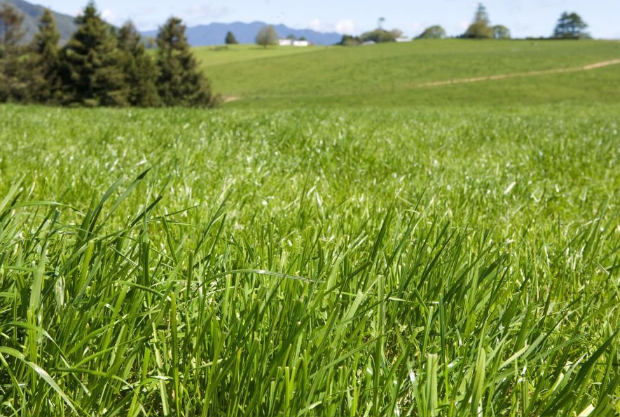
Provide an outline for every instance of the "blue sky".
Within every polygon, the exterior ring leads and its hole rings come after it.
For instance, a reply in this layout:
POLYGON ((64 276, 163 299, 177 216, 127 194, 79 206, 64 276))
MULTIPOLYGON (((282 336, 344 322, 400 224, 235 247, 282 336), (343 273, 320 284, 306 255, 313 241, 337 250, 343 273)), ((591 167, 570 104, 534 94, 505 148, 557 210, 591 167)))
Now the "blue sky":
MULTIPOLYGON (((470 21, 478 1, 460 0, 356 0, 308 0, 304 1, 278 0, 216 0, 208 2, 197 0, 98 0, 97 4, 105 19, 117 25, 130 18, 142 30, 155 28, 172 15, 181 17, 190 25, 236 21, 249 22, 258 20, 273 23, 283 23, 296 28, 310 28, 321 31, 333 31, 356 34, 376 27, 378 18, 386 17, 385 28, 398 28, 411 36, 419 34, 423 28, 435 24, 443 25, 450 35, 460 34, 470 21)), ((485 0, 492 23, 506 25, 512 30, 513 36, 549 36, 561 12, 566 10, 579 12, 590 27, 590 31, 595 37, 620 39, 620 0, 485 0)), ((45 6, 69 14, 76 14, 84 5, 87 0, 38 0, 45 6)))

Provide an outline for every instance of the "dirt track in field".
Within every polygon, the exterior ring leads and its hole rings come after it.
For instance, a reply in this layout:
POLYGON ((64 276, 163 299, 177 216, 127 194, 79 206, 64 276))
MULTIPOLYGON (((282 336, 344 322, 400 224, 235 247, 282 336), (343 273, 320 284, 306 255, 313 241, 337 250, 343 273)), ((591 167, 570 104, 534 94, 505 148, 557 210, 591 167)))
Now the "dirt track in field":
POLYGON ((587 71, 614 65, 620 65, 620 58, 579 67, 547 70, 536 71, 506 74, 469 78, 457 79, 442 81, 430 82, 418 85, 418 87, 434 87, 451 85, 456 84, 461 84, 500 80, 512 78, 518 78, 545 75, 578 72, 587 71))

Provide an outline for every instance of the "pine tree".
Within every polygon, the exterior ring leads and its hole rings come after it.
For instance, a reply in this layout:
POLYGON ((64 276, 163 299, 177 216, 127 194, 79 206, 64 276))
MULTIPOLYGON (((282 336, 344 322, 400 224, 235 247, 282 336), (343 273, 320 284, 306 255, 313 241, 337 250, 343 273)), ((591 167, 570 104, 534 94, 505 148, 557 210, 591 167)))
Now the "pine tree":
POLYGON ((39 31, 35 36, 32 45, 31 57, 29 61, 31 80, 32 97, 34 101, 48 104, 57 103, 60 99, 61 88, 62 86, 60 74, 60 70, 59 43, 61 36, 56 25, 53 15, 49 9, 46 8, 39 21, 39 31))
POLYGON ((21 43, 25 34, 22 28, 23 27, 24 17, 20 12, 8 4, 4 3, 0 9, 0 32, 2 35, 0 40, 1 44, 0 55, 1 59, 0 64, 0 102, 13 101, 23 101, 27 98, 28 92, 22 56, 23 50, 21 43))
POLYGON ((185 34, 186 28, 180 19, 172 17, 160 29, 157 39, 158 49, 157 63, 159 70, 158 87, 160 96, 164 104, 168 106, 183 106, 212 107, 218 102, 218 97, 213 96, 210 89, 210 83, 198 67, 198 63, 192 53, 185 34))
POLYGON ((119 67, 120 56, 115 39, 110 32, 110 28, 101 18, 92 0, 84 10, 82 15, 77 18, 78 29, 72 36, 63 50, 62 56, 63 66, 63 82, 67 88, 65 100, 69 103, 91 106, 122 106, 127 104, 127 90, 122 72, 119 67))
POLYGON ((135 27, 131 22, 127 22, 119 30, 117 34, 118 47, 121 53, 121 66, 124 76, 124 81, 128 89, 128 103, 133 106, 146 107, 153 107, 161 104, 156 85, 158 75, 156 67, 152 59, 146 52, 146 48, 140 36, 135 27))
POLYGON ((479 4, 473 22, 469 27, 465 33, 461 36, 462 38, 481 39, 489 39, 494 37, 493 29, 490 25, 490 20, 486 8, 483 4, 479 4))
POLYGON ((485 6, 484 5, 480 3, 476 12, 474 19, 474 23, 483 23, 487 25, 487 27, 490 23, 490 21, 489 16, 485 6))
POLYGON ((225 43, 227 45, 231 45, 238 44, 238 42, 234 34, 230 31, 226 34, 225 43))

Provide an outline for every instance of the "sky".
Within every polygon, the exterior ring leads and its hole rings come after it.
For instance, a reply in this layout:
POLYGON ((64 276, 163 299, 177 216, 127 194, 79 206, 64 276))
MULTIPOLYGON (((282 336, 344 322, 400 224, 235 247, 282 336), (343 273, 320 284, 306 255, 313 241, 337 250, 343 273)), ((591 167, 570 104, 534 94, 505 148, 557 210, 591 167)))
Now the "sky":
MULTIPOLYGON (((140 30, 155 29, 172 15, 182 18, 190 26, 215 22, 243 22, 262 21, 273 24, 282 23, 297 29, 310 28, 318 31, 357 34, 377 27, 379 17, 385 18, 384 27, 388 29, 397 28, 409 36, 416 36, 426 27, 437 24, 442 25, 450 35, 460 35, 472 20, 478 2, 467 0, 308 0, 215 0, 211 1, 187 0, 97 0, 96 3, 104 18, 111 23, 119 25, 130 18, 140 30)), ((590 26, 590 32, 594 37, 620 39, 620 0, 485 0, 484 4, 487 8, 492 24, 502 24, 510 28, 514 37, 539 36, 550 36, 559 16, 563 11, 576 11, 590 26)), ((83 7, 87 0, 31 0, 59 12, 76 15, 83 7)))

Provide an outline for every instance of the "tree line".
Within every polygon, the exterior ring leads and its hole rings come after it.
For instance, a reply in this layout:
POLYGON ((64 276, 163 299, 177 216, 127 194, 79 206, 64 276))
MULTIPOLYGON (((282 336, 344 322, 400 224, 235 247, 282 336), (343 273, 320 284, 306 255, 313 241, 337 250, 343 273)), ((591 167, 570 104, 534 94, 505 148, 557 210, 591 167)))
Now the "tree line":
POLYGON ((149 54, 140 35, 132 23, 128 22, 119 29, 112 27, 103 20, 94 3, 90 1, 76 20, 78 28, 64 45, 60 45, 61 37, 51 12, 47 8, 39 19, 39 30, 30 44, 24 45, 23 14, 5 3, 0 10, 0 102, 34 103, 52 105, 97 107, 102 106, 123 107, 127 106, 144 107, 173 106, 196 107, 212 107, 218 103, 220 97, 212 94, 210 83, 199 68, 198 62, 193 55, 185 34, 186 28, 180 18, 170 18, 160 29, 156 40, 157 50, 155 54, 149 54))
MULTIPOLYGON (((492 25, 486 8, 483 4, 479 4, 472 22, 463 34, 456 37, 462 39, 509 39, 512 37, 510 29, 503 25, 492 25)), ((589 34, 585 30, 589 27, 577 13, 572 13, 566 12, 562 14, 550 39, 578 39, 589 38, 589 34)), ((381 17, 378 28, 372 31, 366 32, 359 36, 344 35, 339 45, 350 46, 354 46, 370 42, 379 43, 390 42, 394 42, 403 34, 399 29, 387 30, 382 28, 382 23, 386 20, 381 17)), ((445 29, 439 25, 434 25, 425 29, 416 39, 443 39, 448 37, 445 29)))

